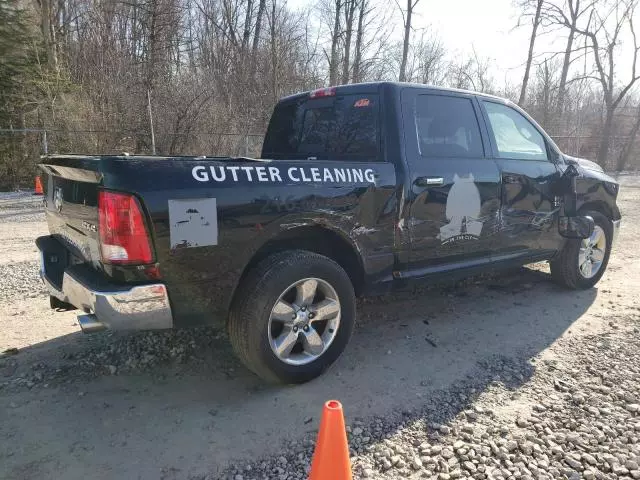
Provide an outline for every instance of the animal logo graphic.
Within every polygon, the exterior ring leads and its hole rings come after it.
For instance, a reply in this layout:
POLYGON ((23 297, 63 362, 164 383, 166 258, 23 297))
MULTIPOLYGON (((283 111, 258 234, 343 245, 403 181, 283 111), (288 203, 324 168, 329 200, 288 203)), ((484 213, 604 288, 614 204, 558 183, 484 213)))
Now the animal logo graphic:
POLYGON ((454 173, 454 182, 447 196, 446 212, 446 217, 449 223, 441 227, 439 237, 443 244, 446 244, 461 240, 469 240, 478 239, 482 230, 483 222, 480 218, 481 208, 481 200, 480 195, 472 173, 467 177, 461 177, 454 173))

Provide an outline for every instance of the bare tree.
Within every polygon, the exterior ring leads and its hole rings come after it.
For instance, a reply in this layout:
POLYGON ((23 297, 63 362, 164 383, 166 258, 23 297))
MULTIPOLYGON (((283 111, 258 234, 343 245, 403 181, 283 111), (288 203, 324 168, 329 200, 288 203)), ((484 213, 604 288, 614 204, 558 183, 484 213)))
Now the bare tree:
MULTIPOLYGON (((576 28, 576 32, 588 38, 593 55, 595 66, 595 74, 593 78, 600 83, 602 89, 605 108, 605 116, 600 144, 598 149, 597 160, 600 165, 605 166, 607 159, 611 140, 614 117, 617 107, 630 91, 640 78, 640 73, 637 69, 637 61, 640 48, 638 42, 634 26, 634 16, 638 1, 633 0, 618 1, 602 15, 597 9, 592 10, 589 25, 585 28, 576 28), (620 44, 620 35, 626 25, 633 41, 630 77, 625 84, 619 84, 615 67, 616 61, 615 55, 620 44)), ((570 27, 570 19, 565 19, 566 25, 570 27)))
POLYGON ((404 34, 402 54, 399 76, 399 81, 402 82, 406 81, 406 69, 410 43, 410 37, 412 25, 412 17, 415 6, 416 7, 420 0, 407 0, 407 6, 406 11, 398 4, 398 0, 395 1, 402 14, 404 26, 404 34))
POLYGON ((599 0, 592 0, 588 1, 580 0, 564 0, 563 4, 559 4, 546 0, 543 5, 541 15, 541 26, 550 31, 555 31, 557 26, 567 28, 567 37, 564 52, 562 52, 563 58, 562 68, 559 81, 555 111, 560 115, 564 113, 566 94, 569 80, 569 73, 572 63, 576 60, 584 58, 585 46, 576 47, 576 35, 582 19, 588 16, 599 0), (575 52, 582 52, 581 55, 575 56, 575 52))
POLYGON ((341 10, 344 0, 333 0, 332 6, 333 8, 331 12, 333 16, 333 26, 331 32, 331 45, 329 61, 329 85, 335 85, 338 81, 339 57, 339 44, 342 33, 341 16, 341 10))
POLYGON ((50 69, 55 71, 58 67, 58 58, 54 24, 52 23, 52 19, 54 16, 54 11, 50 0, 35 0, 36 5, 40 13, 40 25, 46 56, 47 63, 50 69))
POLYGON ((415 74, 415 78, 411 78, 419 83, 436 85, 445 83, 446 63, 445 59, 446 55, 446 51, 440 39, 432 35, 427 32, 423 32, 422 36, 415 46, 414 50, 415 74))
POLYGON ((536 114, 539 121, 543 127, 548 128, 552 127, 552 122, 556 101, 556 97, 558 89, 558 83, 559 59, 551 58, 545 58, 543 62, 536 68, 534 85, 531 90, 533 94, 531 99, 532 105, 531 111, 536 114))
POLYGON ((636 140, 640 131, 640 103, 637 108, 635 120, 633 125, 630 131, 627 141, 622 150, 617 162, 616 169, 618 171, 622 171, 627 167, 635 146, 636 140))
POLYGON ((360 82, 360 75, 363 52, 363 46, 365 23, 365 19, 368 13, 369 4, 369 0, 360 0, 358 7, 358 21, 355 48, 355 56, 353 64, 352 79, 354 83, 360 82))
POLYGON ((252 49, 252 57, 256 58, 255 57, 258 49, 260 38, 262 22, 266 6, 266 0, 260 0, 259 3, 257 15, 255 23, 255 29, 253 42, 252 49))
POLYGON ((344 43, 343 66, 341 82, 343 84, 349 83, 351 67, 351 46, 354 27, 354 20, 356 11, 359 5, 359 0, 344 0, 344 43))
POLYGON ((448 66, 446 76, 449 80, 449 86, 462 89, 469 89, 482 92, 491 93, 495 91, 493 80, 490 75, 490 62, 488 58, 480 56, 474 48, 471 55, 467 57, 462 57, 460 60, 451 62, 448 66))
MULTIPOLYGON (((524 105, 531 67, 533 59, 535 43, 537 34, 537 31, 540 24, 541 16, 541 12, 544 0, 535 0, 535 14, 533 18, 532 32, 530 37, 528 53, 521 89, 518 104, 522 106, 524 105)), ((528 0, 525 5, 529 3, 528 0)))
MULTIPOLYGON (((31 4, 28 21, 37 39, 6 46, 8 53, 34 49, 34 69, 19 81, 28 88, 0 106, 10 112, 1 117, 2 127, 53 127, 60 132, 49 136, 51 151, 109 152, 113 151, 152 152, 154 144, 159 154, 258 154, 260 138, 248 139, 247 134, 264 132, 274 103, 286 94, 314 89, 326 84, 398 79, 402 70, 402 80, 486 91, 517 100, 522 87, 506 83, 498 89, 492 75, 491 61, 475 50, 466 56, 452 51, 426 27, 415 33, 417 0, 389 2, 374 0, 320 0, 320 6, 293 11, 283 0, 10 0, 31 4), (394 42, 392 18, 401 10, 404 37, 394 42), (73 130, 93 130, 79 135, 73 130)), ((632 15, 636 0, 543 0, 525 95, 527 108, 568 152, 583 156, 605 158, 599 151, 605 138, 610 138, 609 156, 615 156, 619 168, 635 167, 640 151, 639 131, 635 93, 637 73, 630 62, 637 21, 632 15), (557 52, 538 52, 541 34, 556 34, 557 52), (622 145, 617 138, 631 138, 622 145)), ((0 176, 7 170, 4 158, 20 158, 38 148, 27 141, 7 142, 5 136, 0 138, 0 176)), ((534 22, 538 0, 527 0, 527 24, 534 22)), ((34 170, 19 170, 27 178, 34 170)))
POLYGON ((358 21, 355 45, 355 54, 352 69, 352 79, 354 83, 363 81, 367 79, 373 80, 385 78, 385 75, 372 73, 374 69, 381 66, 385 52, 388 47, 393 28, 390 18, 394 12, 389 7, 371 0, 358 0, 358 21))

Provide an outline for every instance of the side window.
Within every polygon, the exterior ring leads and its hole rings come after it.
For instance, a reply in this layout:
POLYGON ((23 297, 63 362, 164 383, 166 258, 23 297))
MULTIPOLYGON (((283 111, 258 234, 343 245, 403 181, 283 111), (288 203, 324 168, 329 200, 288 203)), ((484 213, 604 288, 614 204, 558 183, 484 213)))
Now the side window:
POLYGON ((487 101, 482 101, 487 112, 500 158, 524 160, 548 160, 546 145, 544 138, 531 122, 516 110, 506 105, 487 101))
POLYGON ((451 96, 435 95, 419 95, 416 100, 415 113, 415 120, 419 152, 423 157, 483 157, 484 153, 479 126, 471 100, 467 98, 451 96))

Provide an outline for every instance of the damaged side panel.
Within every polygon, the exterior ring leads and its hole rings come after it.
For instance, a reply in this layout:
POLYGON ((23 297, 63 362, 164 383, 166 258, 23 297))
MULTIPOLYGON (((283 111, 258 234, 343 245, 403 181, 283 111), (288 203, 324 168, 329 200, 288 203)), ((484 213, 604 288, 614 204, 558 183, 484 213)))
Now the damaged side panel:
MULTIPOLYGON (((154 184, 154 190, 143 195, 144 202, 150 209, 160 270, 175 304, 177 322, 183 326, 224 321, 235 289, 248 264, 261 247, 282 237, 294 238, 296 230, 317 227, 329 230, 351 244, 361 259, 368 282, 375 282, 391 275, 396 251, 395 236, 401 190, 397 182, 395 165, 383 162, 279 162, 255 164, 251 170, 235 169, 236 163, 225 163, 225 181, 215 180, 210 167, 199 169, 202 163, 194 160, 176 164, 170 175, 165 172, 154 184), (345 180, 340 176, 344 170, 345 180)), ((218 167, 214 177, 222 178, 218 167)))

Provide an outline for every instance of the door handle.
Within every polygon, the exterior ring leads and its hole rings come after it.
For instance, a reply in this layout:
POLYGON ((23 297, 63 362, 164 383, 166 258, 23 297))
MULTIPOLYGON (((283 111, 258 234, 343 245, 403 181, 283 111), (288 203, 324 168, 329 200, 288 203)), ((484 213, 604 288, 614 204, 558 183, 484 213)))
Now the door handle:
POLYGON ((420 187, 439 186, 444 184, 444 177, 426 177, 418 177, 414 182, 414 184, 420 187))

